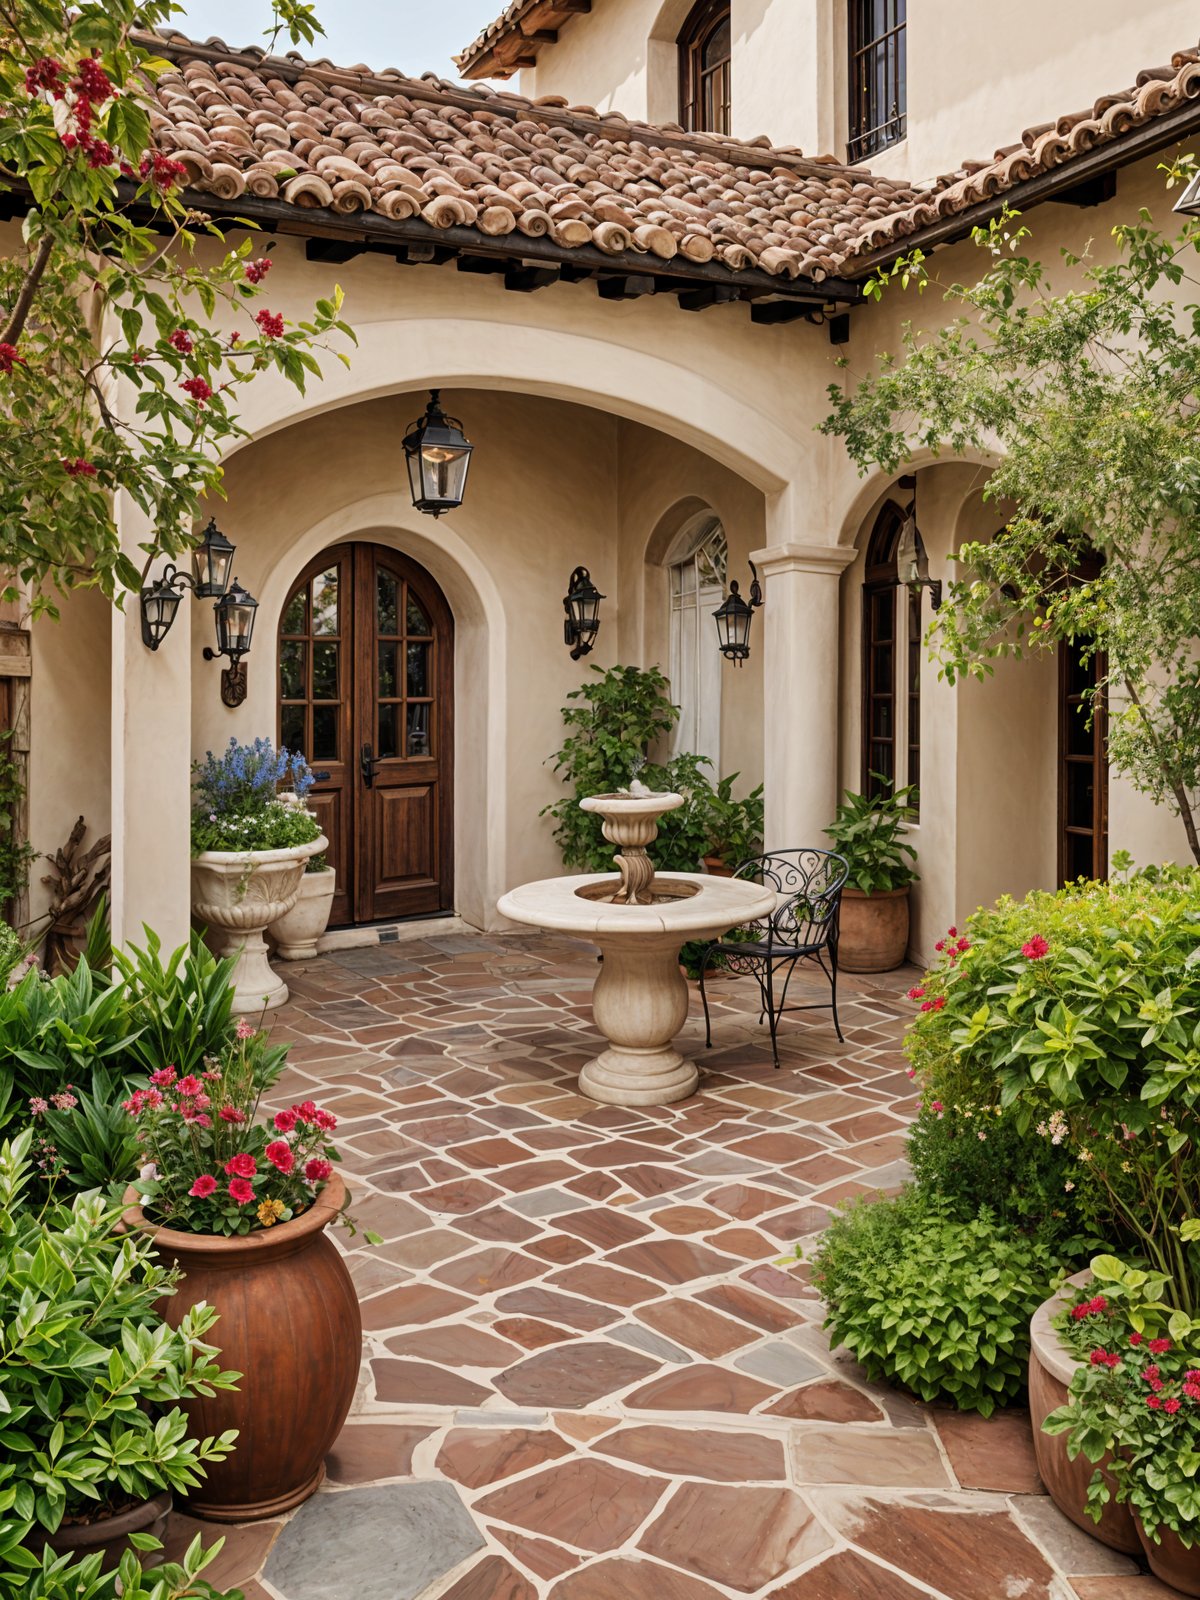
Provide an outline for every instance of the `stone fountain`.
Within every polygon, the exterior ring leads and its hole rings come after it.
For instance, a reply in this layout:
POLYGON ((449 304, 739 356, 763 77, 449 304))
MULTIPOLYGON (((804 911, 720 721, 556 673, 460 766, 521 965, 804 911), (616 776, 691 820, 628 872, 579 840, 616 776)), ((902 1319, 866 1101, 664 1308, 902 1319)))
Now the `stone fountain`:
POLYGON ((593 992, 593 1016, 609 1047, 580 1071, 580 1092, 597 1101, 628 1106, 668 1104, 691 1095, 700 1077, 695 1065, 680 1055, 673 1042, 689 1014, 689 990, 679 964, 680 949, 687 941, 713 938, 737 925, 768 915, 776 906, 775 891, 741 880, 684 872, 658 878, 646 848, 657 836, 659 817, 685 804, 682 795, 654 793, 635 781, 628 791, 581 800, 582 809, 602 815, 604 837, 619 848, 615 860, 620 874, 593 874, 552 878, 519 886, 501 898, 497 909, 509 919, 588 940, 600 948, 603 958, 593 992))

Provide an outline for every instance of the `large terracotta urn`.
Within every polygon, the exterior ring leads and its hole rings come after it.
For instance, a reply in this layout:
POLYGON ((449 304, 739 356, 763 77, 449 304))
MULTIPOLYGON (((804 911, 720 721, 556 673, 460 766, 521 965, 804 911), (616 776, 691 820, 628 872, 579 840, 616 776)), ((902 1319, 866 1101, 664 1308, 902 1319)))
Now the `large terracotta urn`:
POLYGON ((847 885, 841 892, 837 961, 839 968, 852 973, 873 973, 889 971, 903 964, 907 953, 909 933, 909 885, 893 890, 867 892, 847 885))
POLYGON ((358 1300, 343 1258, 325 1231, 345 1203, 345 1185, 336 1173, 305 1212, 288 1222, 240 1236, 193 1234, 157 1226, 142 1212, 135 1189, 126 1190, 126 1222, 151 1235, 162 1261, 176 1264, 184 1275, 175 1294, 162 1301, 162 1315, 175 1327, 192 1305, 204 1300, 220 1315, 210 1337, 221 1351, 221 1366, 243 1373, 237 1389, 185 1402, 193 1432, 202 1438, 236 1428, 237 1447, 225 1461, 211 1465, 187 1503, 190 1513, 217 1521, 236 1522, 272 1517, 296 1507, 316 1491, 325 1475, 324 1460, 350 1411, 359 1372, 362 1337, 358 1300))
POLYGON ((318 953, 318 941, 325 931, 330 916, 336 885, 336 869, 326 868, 321 871, 305 871, 295 900, 291 908, 269 926, 269 935, 274 945, 274 953, 282 960, 295 961, 315 958, 318 953))
POLYGON ((1142 1549, 1132 1511, 1112 1498, 1106 1506, 1099 1524, 1086 1513, 1087 1491, 1096 1466, 1082 1454, 1069 1460, 1066 1434, 1046 1434, 1041 1425, 1047 1416, 1067 1401, 1070 1382, 1080 1362, 1060 1342, 1051 1320, 1074 1301, 1073 1291, 1092 1281, 1086 1269, 1067 1281, 1061 1290, 1041 1305, 1032 1317, 1028 1391, 1035 1452, 1039 1475, 1052 1500, 1073 1523, 1109 1547, 1130 1555, 1138 1555, 1142 1549))
POLYGON ((1162 1525, 1157 1529, 1159 1538, 1157 1543, 1146 1534, 1139 1519, 1135 1517, 1134 1522, 1146 1560, 1152 1573, 1163 1583, 1188 1596, 1200 1597, 1200 1545, 1186 1548, 1175 1533, 1162 1525))
POLYGON ((288 997, 287 985, 270 966, 264 933, 293 907, 298 898, 308 858, 328 849, 328 840, 322 835, 306 844, 279 850, 230 852, 204 851, 191 858, 192 918, 208 930, 208 942, 217 955, 237 955, 233 976, 235 1014, 255 1014, 284 1005, 288 997))
POLYGON ((149 1499, 137 1502, 111 1515, 99 1514, 91 1521, 64 1521, 52 1536, 35 1526, 22 1542, 40 1561, 47 1546, 57 1555, 69 1555, 76 1563, 97 1552, 101 1554, 100 1572, 106 1573, 114 1571, 127 1551, 134 1548, 129 1535, 140 1532, 163 1541, 174 1500, 169 1490, 149 1499))

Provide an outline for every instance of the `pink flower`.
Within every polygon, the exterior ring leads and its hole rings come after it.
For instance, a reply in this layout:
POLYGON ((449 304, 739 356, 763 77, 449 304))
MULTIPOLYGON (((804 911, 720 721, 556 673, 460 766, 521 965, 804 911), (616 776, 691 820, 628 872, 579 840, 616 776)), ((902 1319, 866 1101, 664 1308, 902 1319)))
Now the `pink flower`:
POLYGON ((276 1130, 282 1133, 289 1133, 296 1127, 297 1117, 295 1110, 285 1109, 276 1113, 273 1119, 273 1123, 276 1130))
POLYGON ((247 281, 255 285, 259 284, 264 280, 271 268, 272 262, 270 258, 264 257, 247 263, 244 269, 244 275, 247 281))
POLYGON ((202 1199, 207 1198, 215 1192, 218 1186, 216 1178, 208 1174, 202 1174, 196 1178, 188 1192, 191 1196, 202 1199))
POLYGON ((219 1115, 224 1122, 236 1125, 244 1124, 246 1120, 246 1114, 234 1105, 225 1105, 220 1108, 219 1115))
POLYGON ((37 1116, 45 1113, 48 1109, 48 1104, 47 1100, 39 1096, 30 1097, 29 1104, 29 1110, 32 1115, 37 1116))
POLYGON ((235 1027, 235 1036, 240 1040, 245 1040, 254 1037, 257 1029, 243 1017, 238 1020, 235 1027))
POLYGON ((197 1096, 202 1093, 202 1082, 192 1074, 188 1074, 179 1080, 175 1087, 179 1095, 188 1097, 197 1096))
POLYGON ((940 1114, 944 1109, 943 1103, 938 1100, 931 1101, 931 1110, 940 1114))
POLYGON ((1048 954, 1050 948, 1048 943, 1042 935, 1037 934, 1024 943, 1020 952, 1029 960, 1040 960, 1048 954))
POLYGON ((50 1096, 52 1106, 61 1111, 65 1111, 75 1108, 78 1103, 77 1098, 72 1094, 66 1091, 61 1091, 50 1096))
POLYGON ((176 1069, 172 1064, 154 1071, 150 1075, 150 1083, 162 1087, 168 1087, 174 1085, 176 1078, 176 1069))
POLYGON ((307 1183, 314 1184, 327 1181, 332 1174, 333 1169, 331 1162, 322 1158, 314 1157, 309 1159, 304 1168, 304 1176, 307 1183))
POLYGON ((286 1175, 293 1170, 295 1163, 295 1157, 291 1148, 285 1140, 274 1140, 267 1145, 264 1153, 266 1157, 278 1171, 286 1175))
POLYGON ((254 1198, 254 1191, 250 1183, 241 1177, 234 1177, 229 1181, 228 1190, 231 1198, 240 1205, 251 1203, 254 1198))
POLYGON ((255 1158, 247 1152, 239 1152, 233 1156, 225 1163, 224 1170, 227 1175, 243 1178, 249 1178, 254 1176, 257 1170, 255 1158))

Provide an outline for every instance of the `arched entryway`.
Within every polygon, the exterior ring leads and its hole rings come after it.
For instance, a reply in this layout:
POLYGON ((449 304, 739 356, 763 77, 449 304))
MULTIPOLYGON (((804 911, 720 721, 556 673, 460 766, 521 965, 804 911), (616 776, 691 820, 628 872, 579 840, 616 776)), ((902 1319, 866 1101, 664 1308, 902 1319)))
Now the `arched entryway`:
POLYGON ((441 589, 423 567, 394 549, 357 541, 331 546, 310 562, 295 581, 281 614, 278 633, 277 729, 280 743, 303 752, 319 776, 311 800, 331 843, 330 861, 339 874, 331 926, 432 914, 453 909, 454 621, 441 589))

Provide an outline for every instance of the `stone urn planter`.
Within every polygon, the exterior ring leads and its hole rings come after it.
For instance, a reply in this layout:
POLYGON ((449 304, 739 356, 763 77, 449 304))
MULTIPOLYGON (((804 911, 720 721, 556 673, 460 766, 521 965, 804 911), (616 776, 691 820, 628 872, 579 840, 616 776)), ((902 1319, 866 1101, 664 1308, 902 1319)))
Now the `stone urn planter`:
POLYGON ((290 910, 271 924, 268 931, 275 948, 274 952, 281 960, 292 961, 315 958, 318 942, 328 923, 336 887, 336 873, 333 868, 316 872, 304 871, 297 896, 290 910))
POLYGON ((1158 1530, 1160 1542, 1156 1543, 1144 1532, 1140 1520, 1135 1516, 1133 1520, 1147 1562, 1152 1573, 1163 1583, 1188 1596, 1200 1596, 1200 1546, 1186 1548, 1175 1533, 1161 1526, 1158 1530))
MULTIPOLYGON (((1035 1452, 1040 1478, 1056 1506, 1077 1526, 1111 1548, 1130 1555, 1140 1554, 1142 1546, 1131 1510, 1110 1500, 1098 1524, 1086 1513, 1087 1489, 1096 1467, 1081 1454, 1072 1462, 1067 1455, 1067 1434, 1049 1435, 1040 1426, 1049 1414, 1067 1401, 1070 1382, 1080 1361, 1060 1343, 1051 1321, 1074 1298, 1071 1291, 1091 1281, 1091 1274, 1085 1270, 1072 1277, 1057 1294, 1045 1301, 1032 1316, 1028 1391, 1035 1452)), ((1194 1562, 1199 1552, 1181 1552, 1194 1562)))
POLYGON ((190 1513, 225 1523, 274 1517, 299 1505, 316 1491, 325 1476, 324 1460, 349 1412, 359 1373, 362 1337, 358 1300, 343 1258, 325 1231, 345 1204, 345 1184, 335 1172, 306 1212, 290 1221, 239 1236, 192 1234, 155 1225, 142 1211, 135 1188, 125 1191, 125 1222, 150 1235, 165 1265, 176 1264, 184 1275, 176 1294, 161 1302, 162 1316, 175 1327, 192 1305, 204 1300, 220 1314, 212 1337, 220 1348, 222 1365, 243 1374, 238 1388, 185 1402, 192 1431, 202 1438, 238 1429, 237 1447, 225 1461, 213 1463, 187 1503, 190 1513))
POLYGON ((73 1561, 79 1561, 99 1551, 102 1557, 100 1570, 107 1573, 115 1570, 125 1552, 133 1548, 129 1536, 135 1533, 145 1533, 161 1541, 173 1503, 171 1492, 165 1491, 151 1499, 137 1503, 111 1515, 99 1515, 88 1521, 64 1522, 52 1536, 34 1528, 22 1543, 40 1559, 44 1546, 48 1546, 58 1555, 70 1555, 73 1561))
POLYGON ((869 892, 848 886, 842 888, 837 959, 840 969, 854 973, 873 973, 889 971, 903 964, 907 953, 909 933, 909 885, 897 889, 869 892))
POLYGON ((306 844, 279 850, 230 852, 204 851, 191 858, 191 891, 193 920, 207 928, 209 943, 217 955, 238 955, 233 974, 235 1014, 256 1013, 283 1005, 289 996, 286 983, 270 968, 264 931, 292 908, 299 894, 307 859, 328 849, 328 840, 322 835, 306 844))

